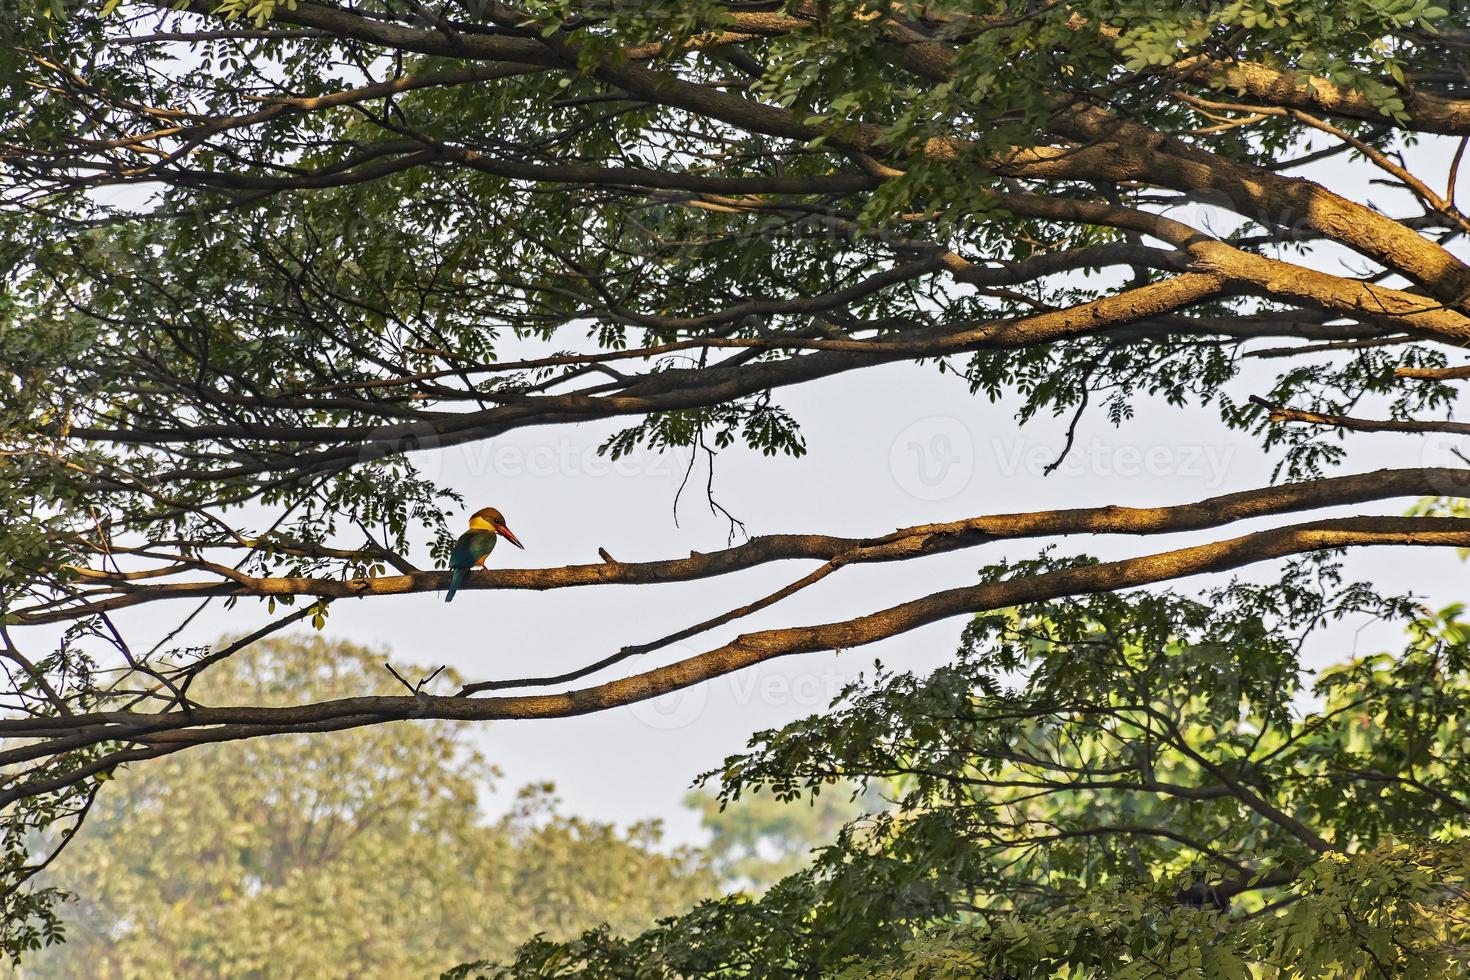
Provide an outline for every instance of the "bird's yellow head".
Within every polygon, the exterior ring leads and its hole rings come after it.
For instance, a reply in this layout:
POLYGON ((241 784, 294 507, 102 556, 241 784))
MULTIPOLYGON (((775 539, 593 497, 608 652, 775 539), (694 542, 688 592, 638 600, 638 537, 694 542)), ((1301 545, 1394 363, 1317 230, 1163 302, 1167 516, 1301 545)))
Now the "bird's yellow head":
POLYGON ((494 508, 483 508, 470 517, 469 526, 470 530, 491 530, 520 549, 525 547, 510 530, 506 524, 505 519, 499 510, 494 508))

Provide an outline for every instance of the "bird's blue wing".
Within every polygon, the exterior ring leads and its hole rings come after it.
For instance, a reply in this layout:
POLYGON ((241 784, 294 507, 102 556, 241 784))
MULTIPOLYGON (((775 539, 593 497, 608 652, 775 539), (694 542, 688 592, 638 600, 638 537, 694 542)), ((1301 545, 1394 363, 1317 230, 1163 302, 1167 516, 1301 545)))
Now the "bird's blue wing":
POLYGON ((466 532, 458 538, 452 551, 448 563, 450 568, 470 568, 492 551, 495 544, 496 536, 494 532, 475 530, 466 532))
POLYGON ((479 561, 493 550, 497 535, 493 532, 473 530, 464 533, 457 539, 450 556, 448 564, 453 573, 446 593, 445 602, 451 601, 469 572, 479 561))
POLYGON ((451 569, 467 568, 473 565, 476 558, 472 553, 468 534, 460 536, 456 541, 448 560, 448 564, 451 569))

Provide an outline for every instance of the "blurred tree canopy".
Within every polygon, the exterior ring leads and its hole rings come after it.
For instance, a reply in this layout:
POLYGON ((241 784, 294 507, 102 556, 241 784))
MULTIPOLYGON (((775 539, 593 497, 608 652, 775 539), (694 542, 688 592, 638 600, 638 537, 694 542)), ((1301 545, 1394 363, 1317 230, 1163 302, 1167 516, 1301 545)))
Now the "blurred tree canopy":
POLYGON ((728 887, 760 893, 779 880, 810 865, 819 849, 831 843, 843 826, 857 818, 886 808, 885 787, 875 782, 856 793, 845 794, 841 785, 826 793, 795 802, 758 791, 733 802, 700 788, 689 793, 684 803, 700 812, 702 827, 711 835, 708 843, 702 850, 713 870, 720 874, 728 887))
MULTIPOLYGON (((550 786, 525 786, 508 816, 485 820, 480 801, 499 774, 468 744, 464 727, 435 722, 230 743, 168 757, 145 770, 121 769, 98 799, 83 831, 47 872, 48 884, 72 892, 76 902, 63 910, 67 942, 25 961, 25 977, 321 978, 429 976, 489 949, 504 957, 535 933, 562 939, 602 923, 619 933, 635 932, 716 892, 716 876, 688 849, 664 851, 656 822, 623 830, 559 813, 550 786)), ((257 645, 208 677, 209 694, 224 702, 275 703, 297 696, 336 697, 386 679, 381 656, 362 647, 294 636, 257 645)))

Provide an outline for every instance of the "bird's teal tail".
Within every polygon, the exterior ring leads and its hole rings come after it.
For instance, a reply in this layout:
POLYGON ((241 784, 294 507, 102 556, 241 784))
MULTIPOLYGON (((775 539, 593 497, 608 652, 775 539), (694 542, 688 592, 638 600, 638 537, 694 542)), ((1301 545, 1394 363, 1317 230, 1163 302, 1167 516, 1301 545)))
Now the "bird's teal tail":
POLYGON ((461 567, 453 569, 445 597, 445 602, 451 602, 470 569, 461 567))

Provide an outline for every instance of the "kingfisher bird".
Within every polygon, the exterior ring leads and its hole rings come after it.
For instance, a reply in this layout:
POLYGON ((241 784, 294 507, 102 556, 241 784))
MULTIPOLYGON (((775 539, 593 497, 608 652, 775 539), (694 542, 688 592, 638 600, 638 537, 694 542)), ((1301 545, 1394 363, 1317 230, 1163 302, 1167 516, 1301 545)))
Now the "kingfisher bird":
POLYGON ((482 566, 495 547, 498 538, 503 537, 518 548, 525 547, 509 529, 501 512, 494 508, 483 508, 470 517, 468 530, 457 538, 449 559, 449 566, 452 572, 445 599, 446 603, 451 601, 467 575, 473 568, 482 566))

